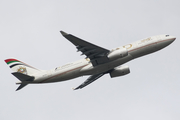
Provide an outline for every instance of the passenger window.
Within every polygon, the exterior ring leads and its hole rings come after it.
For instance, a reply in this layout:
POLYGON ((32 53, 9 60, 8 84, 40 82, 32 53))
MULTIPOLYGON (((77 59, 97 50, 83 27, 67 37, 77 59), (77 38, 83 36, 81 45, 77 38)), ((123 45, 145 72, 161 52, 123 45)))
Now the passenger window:
POLYGON ((169 35, 166 35, 167 38, 169 35))

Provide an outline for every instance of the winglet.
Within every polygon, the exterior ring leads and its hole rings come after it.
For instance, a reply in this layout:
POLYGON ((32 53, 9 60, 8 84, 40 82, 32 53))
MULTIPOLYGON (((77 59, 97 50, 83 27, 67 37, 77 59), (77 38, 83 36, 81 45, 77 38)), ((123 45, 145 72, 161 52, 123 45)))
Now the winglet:
POLYGON ((81 89, 82 85, 79 86, 75 88, 72 89, 74 90, 81 89))
POLYGON ((81 88, 78 87, 76 88, 72 88, 72 90, 76 90, 81 88))
POLYGON ((72 88, 72 90, 75 90, 75 88, 72 88))
POLYGON ((59 32, 64 36, 69 34, 65 33, 67 32, 61 31, 59 32))

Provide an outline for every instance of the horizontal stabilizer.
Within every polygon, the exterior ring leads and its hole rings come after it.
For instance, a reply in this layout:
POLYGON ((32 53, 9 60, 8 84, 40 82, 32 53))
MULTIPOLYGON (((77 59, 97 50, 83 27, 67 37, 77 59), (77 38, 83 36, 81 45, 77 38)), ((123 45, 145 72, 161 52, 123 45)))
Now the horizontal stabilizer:
POLYGON ((17 91, 21 89, 27 85, 29 84, 22 83, 16 90, 17 91))
POLYGON ((27 83, 34 80, 34 78, 35 77, 31 76, 17 72, 13 72, 15 73, 11 73, 22 82, 20 86, 16 89, 16 91, 21 89, 27 85, 29 84, 27 83))
POLYGON ((31 76, 17 72, 16 72, 12 73, 12 74, 21 81, 23 82, 24 81, 33 81, 35 79, 33 78, 35 77, 31 76))

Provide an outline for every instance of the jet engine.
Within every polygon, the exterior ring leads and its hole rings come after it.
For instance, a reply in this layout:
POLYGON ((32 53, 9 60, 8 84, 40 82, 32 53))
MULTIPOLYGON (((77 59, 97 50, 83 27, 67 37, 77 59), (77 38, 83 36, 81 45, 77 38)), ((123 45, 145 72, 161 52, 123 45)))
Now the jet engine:
POLYGON ((111 77, 111 78, 125 75, 130 73, 130 70, 128 66, 126 65, 122 66, 116 68, 111 72, 109 73, 111 77))
POLYGON ((119 48, 113 51, 108 54, 108 58, 111 60, 115 60, 119 58, 122 58, 128 55, 128 53, 127 49, 122 47, 123 48, 119 48))

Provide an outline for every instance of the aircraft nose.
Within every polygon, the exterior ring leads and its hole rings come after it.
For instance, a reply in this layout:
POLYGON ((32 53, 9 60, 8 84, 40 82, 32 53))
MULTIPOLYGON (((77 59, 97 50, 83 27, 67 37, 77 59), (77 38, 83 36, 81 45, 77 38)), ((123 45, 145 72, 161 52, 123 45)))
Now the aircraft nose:
POLYGON ((176 38, 175 36, 171 36, 169 40, 170 43, 174 42, 176 38))

